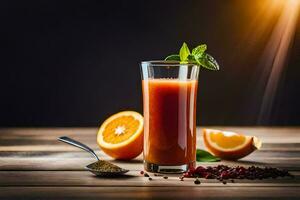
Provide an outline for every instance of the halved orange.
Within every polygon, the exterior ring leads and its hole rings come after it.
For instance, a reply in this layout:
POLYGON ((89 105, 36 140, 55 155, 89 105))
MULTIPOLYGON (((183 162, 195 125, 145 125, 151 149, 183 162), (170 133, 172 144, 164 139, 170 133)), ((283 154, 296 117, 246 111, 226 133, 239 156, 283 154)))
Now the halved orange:
POLYGON ((143 116, 135 111, 124 111, 113 115, 104 121, 99 130, 97 136, 97 142, 100 148, 108 155, 116 159, 127 160, 132 159, 138 156, 143 150, 143 116))
POLYGON ((253 152, 255 150, 260 148, 262 144, 262 143, 257 137, 253 136, 248 136, 234 132, 229 131, 225 131, 210 129, 203 129, 203 135, 204 143, 207 149, 213 154, 223 159, 232 160, 236 160, 246 156, 253 152))

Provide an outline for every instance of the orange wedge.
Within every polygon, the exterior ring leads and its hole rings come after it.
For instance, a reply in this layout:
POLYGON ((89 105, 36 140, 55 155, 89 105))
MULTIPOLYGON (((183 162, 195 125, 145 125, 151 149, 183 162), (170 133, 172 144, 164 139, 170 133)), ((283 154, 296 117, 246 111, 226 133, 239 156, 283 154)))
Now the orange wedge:
POLYGON ((234 132, 229 131, 225 131, 210 129, 203 129, 203 135, 204 143, 207 149, 213 154, 223 159, 232 160, 236 160, 244 157, 248 155, 257 149, 260 149, 262 142, 256 137, 252 136, 248 136, 234 132))
POLYGON ((97 137, 97 142, 100 148, 108 155, 116 159, 127 160, 133 159, 139 155, 143 150, 143 116, 137 112, 131 111, 124 111, 113 115, 106 120, 104 122, 101 126, 98 132, 97 137))

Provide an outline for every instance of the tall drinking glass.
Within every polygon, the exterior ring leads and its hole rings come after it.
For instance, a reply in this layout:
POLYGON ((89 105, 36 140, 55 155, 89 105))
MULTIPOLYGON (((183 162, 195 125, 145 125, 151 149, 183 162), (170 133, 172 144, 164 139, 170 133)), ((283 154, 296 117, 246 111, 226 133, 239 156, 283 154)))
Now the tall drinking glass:
POLYGON ((181 64, 175 61, 149 61, 141 63, 143 97, 144 119, 144 164, 145 170, 152 172, 175 173, 185 172, 190 166, 195 166, 196 158, 196 102, 199 70, 199 66, 192 64, 181 64))

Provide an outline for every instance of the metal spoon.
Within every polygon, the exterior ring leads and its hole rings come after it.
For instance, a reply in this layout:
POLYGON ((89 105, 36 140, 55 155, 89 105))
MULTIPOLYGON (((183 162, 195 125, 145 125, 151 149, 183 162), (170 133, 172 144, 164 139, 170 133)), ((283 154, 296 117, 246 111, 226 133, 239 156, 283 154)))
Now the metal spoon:
POLYGON ((118 176, 127 173, 129 170, 124 169, 117 166, 107 161, 101 160, 98 157, 93 150, 84 144, 68 137, 64 136, 60 137, 59 136, 58 140, 63 142, 74 146, 84 150, 88 152, 94 156, 97 160, 97 162, 92 163, 86 166, 85 169, 89 170, 89 171, 98 176, 104 176, 109 177, 118 176))

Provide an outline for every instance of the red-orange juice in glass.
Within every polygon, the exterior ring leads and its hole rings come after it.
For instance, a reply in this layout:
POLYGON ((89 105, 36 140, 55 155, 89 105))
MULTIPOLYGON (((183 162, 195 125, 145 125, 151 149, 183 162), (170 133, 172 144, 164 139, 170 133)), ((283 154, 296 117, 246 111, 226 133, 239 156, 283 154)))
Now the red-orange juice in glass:
POLYGON ((180 172, 185 171, 191 166, 195 166, 196 152, 196 103, 199 67, 194 65, 183 65, 178 63, 158 62, 144 62, 144 70, 142 62, 142 71, 147 70, 147 77, 143 74, 142 86, 143 92, 144 124, 144 164, 146 171, 157 172, 180 172), (149 72, 153 74, 149 77, 149 72))

